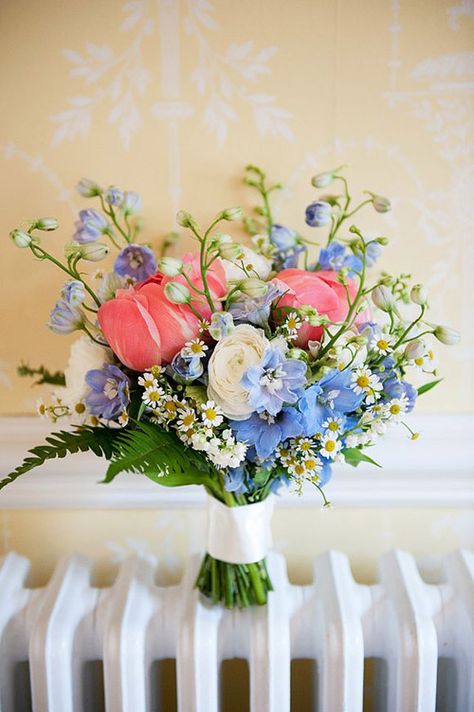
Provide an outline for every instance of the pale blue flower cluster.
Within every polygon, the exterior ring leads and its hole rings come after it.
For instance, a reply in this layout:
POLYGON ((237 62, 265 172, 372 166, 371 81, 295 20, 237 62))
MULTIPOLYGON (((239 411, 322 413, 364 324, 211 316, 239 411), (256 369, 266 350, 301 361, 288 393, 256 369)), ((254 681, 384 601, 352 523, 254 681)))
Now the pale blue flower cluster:
POLYGON ((126 411, 130 401, 130 380, 126 374, 113 364, 104 364, 103 368, 89 370, 85 376, 85 380, 90 389, 85 399, 85 403, 90 413, 106 420, 115 420, 125 411, 126 411))

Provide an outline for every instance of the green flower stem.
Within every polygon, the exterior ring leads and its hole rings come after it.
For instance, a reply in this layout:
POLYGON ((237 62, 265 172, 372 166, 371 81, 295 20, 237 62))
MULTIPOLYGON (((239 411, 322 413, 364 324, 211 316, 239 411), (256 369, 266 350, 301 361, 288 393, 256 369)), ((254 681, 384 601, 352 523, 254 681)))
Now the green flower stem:
POLYGON ((345 220, 352 216, 356 213, 363 207, 368 204, 370 204, 373 202, 372 199, 367 199, 363 201, 350 212, 345 214, 344 220, 345 220))
POLYGON ((76 270, 72 270, 65 266, 58 260, 44 250, 43 248, 36 244, 32 243, 30 246, 33 255, 39 259, 47 259, 67 274, 74 279, 81 281, 84 287, 99 308, 101 306, 101 302, 93 291, 76 270))
POLYGON ((255 595, 255 598, 258 605, 265 605, 267 601, 267 593, 266 593, 258 566, 256 563, 252 563, 247 565, 247 566, 255 595))
POLYGON ((112 206, 110 206, 110 209, 107 208, 102 194, 100 194, 99 197, 101 204, 102 209, 105 214, 111 219, 114 225, 119 232, 126 241, 128 243, 132 242, 129 235, 125 232, 118 222, 115 212, 112 206))
POLYGON ((92 341, 101 346, 106 347, 108 346, 108 344, 99 340, 93 336, 93 335, 85 324, 84 325, 83 323, 82 328, 92 341))

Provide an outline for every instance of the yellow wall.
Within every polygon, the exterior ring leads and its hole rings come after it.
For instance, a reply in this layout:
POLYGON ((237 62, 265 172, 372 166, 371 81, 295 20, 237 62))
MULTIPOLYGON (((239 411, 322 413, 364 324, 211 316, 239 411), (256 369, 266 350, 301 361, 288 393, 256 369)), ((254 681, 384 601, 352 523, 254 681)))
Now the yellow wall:
MULTIPOLYGON (((371 189, 390 196, 395 210, 384 217, 367 212, 359 225, 391 236, 382 266, 393 271, 410 271, 430 289, 433 318, 462 330, 462 344, 454 349, 439 348, 444 384, 426 396, 419 409, 428 412, 469 412, 473 409, 472 231, 473 219, 472 8, 459 0, 328 1, 318 0, 218 0, 208 3, 158 0, 129 3, 112 0, 4 0, 0 5, 2 88, 0 96, 1 271, 0 414, 29 413, 39 392, 14 376, 20 358, 63 368, 70 340, 49 334, 44 325, 63 280, 60 274, 13 247, 6 238, 9 229, 43 213, 59 217, 63 231, 46 238, 55 253, 71 235, 74 218, 83 203, 72 188, 81 175, 136 190, 143 196, 146 237, 156 245, 173 227, 178 206, 192 211, 203 223, 222 207, 238 204, 250 208, 253 200, 239 179, 248 160, 264 166, 274 178, 286 181, 289 189, 279 197, 276 212, 279 221, 303 230, 303 207, 315 195, 308 182, 314 172, 345 163, 355 190, 371 189), (143 12, 132 23, 130 7, 143 12)), ((278 512, 275 525, 277 542, 286 542, 291 571, 298 580, 309 580, 311 557, 329 545, 349 552, 362 579, 372 579, 379 552, 400 545, 426 558, 468 541, 467 513, 450 510, 340 510, 323 517, 315 510, 278 512)), ((115 548, 119 557, 139 540, 164 557, 181 559, 189 548, 189 523, 202 526, 202 515, 188 512, 3 512, 1 549, 14 548, 34 558, 36 582, 44 582, 59 554, 78 548, 100 560, 105 578, 115 548)))

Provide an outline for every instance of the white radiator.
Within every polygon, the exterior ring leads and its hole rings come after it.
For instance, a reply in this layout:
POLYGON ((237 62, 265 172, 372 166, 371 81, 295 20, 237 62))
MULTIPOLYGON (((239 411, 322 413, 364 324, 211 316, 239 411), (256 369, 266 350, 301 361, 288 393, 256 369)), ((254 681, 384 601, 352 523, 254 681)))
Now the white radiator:
MULTIPOLYGON (((177 701, 179 712, 218 712, 221 693, 221 661, 238 657, 248 661, 250 696, 249 708, 253 712, 289 712, 290 708, 292 659, 315 660, 314 709, 323 712, 356 712, 363 709, 364 659, 377 658, 378 700, 372 709, 394 712, 471 712, 474 708, 474 556, 459 551, 443 559, 444 582, 439 585, 424 584, 411 555, 398 551, 385 555, 380 562, 380 583, 369 587, 354 582, 346 556, 334 551, 315 559, 313 586, 289 585, 283 556, 270 556, 270 569, 275 588, 267 607, 241 612, 230 612, 201 603, 193 586, 199 559, 192 559, 180 586, 158 587, 154 584, 155 566, 148 560, 133 556, 124 563, 112 588, 96 589, 90 585, 91 563, 78 555, 67 558, 58 565, 48 585, 42 589, 25 588, 29 561, 11 552, 0 563, 0 712, 101 712, 143 712, 174 709, 174 704, 160 702, 158 661, 175 659, 177 701)), ((291 709, 300 712, 300 706, 293 704, 291 709)))

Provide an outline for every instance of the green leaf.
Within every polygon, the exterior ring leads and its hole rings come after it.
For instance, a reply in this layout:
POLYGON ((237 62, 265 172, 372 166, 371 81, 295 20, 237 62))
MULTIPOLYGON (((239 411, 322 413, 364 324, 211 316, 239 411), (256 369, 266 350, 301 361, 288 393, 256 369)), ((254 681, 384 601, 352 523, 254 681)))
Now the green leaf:
POLYGON ((381 465, 368 456, 363 453, 361 449, 357 448, 346 448, 341 451, 345 459, 346 463, 356 467, 362 462, 367 462, 376 466, 380 468, 381 465))
POLYGON ((42 365, 37 368, 33 368, 22 362, 17 369, 17 374, 21 377, 32 377, 39 376, 38 380, 34 381, 34 385, 38 385, 47 384, 65 386, 65 376, 63 372, 59 371, 52 373, 46 367, 42 365))
POLYGON ((429 391, 433 388, 443 380, 442 378, 435 380, 427 383, 421 386, 417 389, 418 396, 419 396, 429 391))
POLYGON ((107 471, 104 482, 111 482, 120 472, 130 472, 143 474, 159 484, 166 486, 179 486, 195 484, 208 484, 210 479, 216 472, 211 463, 200 453, 185 446, 173 432, 167 432, 149 423, 140 421, 136 429, 122 431, 117 439, 118 445, 117 449, 113 454, 112 461, 107 471))
POLYGON ((62 431, 52 434, 46 438, 46 444, 35 447, 28 451, 33 457, 26 457, 22 464, 0 481, 0 489, 14 481, 20 476, 43 464, 50 459, 63 458, 67 455, 91 450, 96 455, 111 459, 117 438, 121 431, 111 429, 103 427, 82 427, 72 432, 62 431))

